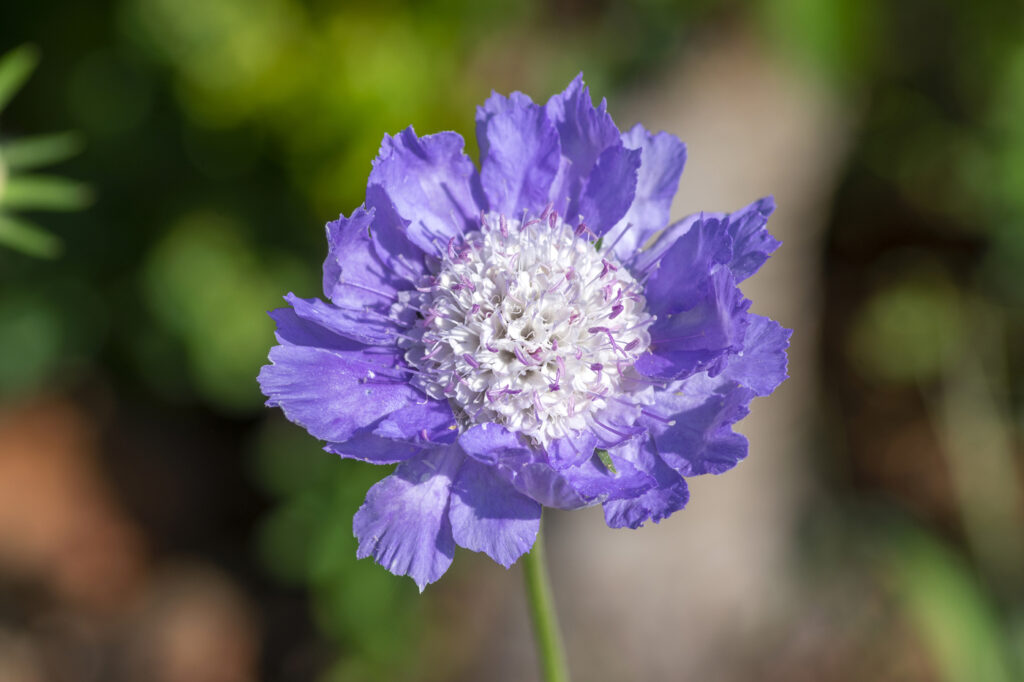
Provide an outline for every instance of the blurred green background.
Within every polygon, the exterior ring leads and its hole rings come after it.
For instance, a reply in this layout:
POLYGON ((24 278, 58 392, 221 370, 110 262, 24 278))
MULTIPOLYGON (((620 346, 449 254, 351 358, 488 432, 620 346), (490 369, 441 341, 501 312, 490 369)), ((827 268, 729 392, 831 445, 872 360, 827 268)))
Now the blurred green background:
MULTIPOLYGON (((318 294, 324 222, 359 205, 381 136, 413 123, 420 134, 450 128, 472 138, 474 107, 491 92, 521 89, 541 101, 583 70, 593 91, 616 107, 616 95, 656 82, 695 45, 737 32, 844 102, 855 125, 826 214, 819 286, 823 295, 812 471, 818 490, 807 503, 797 545, 808 582, 847 586, 876 600, 886 627, 855 629, 855 644, 845 643, 777 679, 1024 680, 1024 539, 1022 455, 1024 348, 1024 9, 1018 1, 732 0, 601 2, 573 0, 340 3, 292 0, 39 0, 4 5, 0 17, 0 219, 0 680, 154 679, 183 680, 352 680, 459 679, 466 654, 444 626, 457 592, 420 599, 413 585, 355 558, 350 518, 380 470, 337 460, 263 404, 254 378, 272 342, 271 310, 285 293, 318 294)), ((453 569, 452 581, 471 580, 471 566, 453 569)))

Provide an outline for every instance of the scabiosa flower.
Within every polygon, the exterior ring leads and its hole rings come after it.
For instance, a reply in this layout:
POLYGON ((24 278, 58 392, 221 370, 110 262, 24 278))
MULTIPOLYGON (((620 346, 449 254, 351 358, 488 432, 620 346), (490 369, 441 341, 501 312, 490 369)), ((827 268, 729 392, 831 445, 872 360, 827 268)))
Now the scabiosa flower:
POLYGON ((507 568, 533 546, 543 506, 567 509, 602 504, 608 526, 633 528, 665 518, 688 503, 685 477, 727 471, 747 455, 747 440, 732 430, 755 396, 770 394, 785 377, 789 330, 752 312, 737 284, 755 272, 780 244, 764 229, 774 203, 768 197, 732 214, 701 213, 668 226, 669 209, 685 162, 686 147, 671 134, 651 134, 639 125, 622 134, 579 77, 542 107, 523 94, 492 95, 476 113, 480 169, 463 153, 463 139, 453 131, 418 137, 412 128, 385 138, 371 171, 364 205, 326 226, 329 250, 322 273, 326 301, 286 296, 292 307, 273 310, 278 340, 258 378, 265 396, 335 454, 398 468, 372 487, 353 520, 360 558, 371 556, 395 575, 410 575, 421 589, 448 570, 456 545, 483 552, 507 568))

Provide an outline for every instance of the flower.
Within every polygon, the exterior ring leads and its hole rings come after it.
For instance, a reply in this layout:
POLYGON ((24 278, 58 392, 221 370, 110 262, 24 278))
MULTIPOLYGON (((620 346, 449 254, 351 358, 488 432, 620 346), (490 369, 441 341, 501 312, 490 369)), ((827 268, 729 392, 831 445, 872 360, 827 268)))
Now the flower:
POLYGON ((700 213, 668 226, 669 209, 685 162, 686 147, 668 133, 651 134, 639 125, 622 134, 579 77, 542 107, 523 94, 493 95, 477 111, 480 170, 463 152, 463 139, 453 131, 418 137, 411 128, 385 138, 370 173, 364 206, 326 226, 329 251, 323 269, 324 294, 330 302, 286 296, 292 307, 273 310, 278 340, 258 378, 269 406, 276 406, 339 456, 398 467, 373 487, 353 519, 359 558, 370 556, 395 575, 410 575, 421 589, 448 570, 456 545, 482 552, 507 568, 534 545, 543 505, 567 510, 601 503, 608 526, 635 528, 667 517, 688 503, 687 476, 728 471, 747 455, 747 440, 732 430, 755 396, 770 394, 785 378, 789 330, 752 312, 737 284, 755 272, 780 244, 764 229, 774 201, 766 197, 732 214, 700 213))

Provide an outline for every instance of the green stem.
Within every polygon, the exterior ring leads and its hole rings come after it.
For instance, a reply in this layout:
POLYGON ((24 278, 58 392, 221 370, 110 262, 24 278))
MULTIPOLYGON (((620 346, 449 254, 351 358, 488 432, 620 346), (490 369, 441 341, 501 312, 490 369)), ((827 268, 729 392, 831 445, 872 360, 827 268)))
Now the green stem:
POLYGON ((539 659, 545 682, 570 682, 569 673, 561 637, 545 560, 542 536, 539 532, 534 547, 524 558, 523 565, 527 597, 539 659))

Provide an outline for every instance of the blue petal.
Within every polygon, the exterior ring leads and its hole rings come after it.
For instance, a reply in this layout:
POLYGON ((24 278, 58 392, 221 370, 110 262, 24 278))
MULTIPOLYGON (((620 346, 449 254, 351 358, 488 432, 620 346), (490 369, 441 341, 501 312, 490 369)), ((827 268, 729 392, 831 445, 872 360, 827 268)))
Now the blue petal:
POLYGON ((549 191, 559 169, 560 159, 560 147, 558 133, 542 108, 521 92, 514 92, 507 98, 495 93, 477 110, 476 121, 477 138, 480 146, 481 170, 481 182, 491 210, 509 216, 519 217, 524 211, 531 216, 542 212, 549 200, 549 191))
POLYGON ((343 216, 327 224, 326 228, 329 251, 323 267, 323 287, 325 296, 333 302, 350 307, 368 306, 386 309, 396 297, 398 290, 410 288, 409 284, 396 276, 393 270, 385 267, 375 252, 370 239, 370 226, 375 220, 375 211, 358 208, 348 220, 343 216))
POLYGON ((635 365, 636 370, 647 376, 670 379, 707 369, 713 373, 720 371, 728 353, 741 350, 749 315, 746 311, 751 301, 744 298, 735 284, 731 272, 726 268, 720 268, 712 276, 703 297, 692 309, 673 314, 660 316, 649 329, 651 337, 650 351, 639 358, 635 365))
POLYGON ((786 351, 792 331, 784 328, 773 320, 751 313, 742 345, 743 349, 740 353, 729 357, 722 376, 750 389, 760 396, 767 396, 788 377, 786 351))
POLYGON ((518 436, 504 427, 493 423, 484 423, 471 428, 459 435, 459 445, 468 456, 483 464, 491 466, 506 480, 510 481, 518 491, 545 506, 566 509, 584 507, 588 504, 563 477, 549 465, 546 452, 532 448, 520 441, 518 436))
POLYGON ((411 127, 393 137, 385 135, 378 157, 374 160, 368 186, 379 186, 394 205, 398 215, 408 221, 408 239, 426 253, 440 255, 451 239, 458 238, 478 220, 480 209, 475 199, 473 186, 479 183, 475 167, 463 151, 464 143, 461 136, 453 132, 444 132, 419 138, 411 127))
POLYGON ((600 154, 611 145, 621 146, 620 133, 606 109, 606 104, 603 99, 599 107, 594 108, 589 91, 579 74, 569 85, 564 92, 554 95, 545 106, 546 115, 554 124, 559 135, 561 151, 564 161, 562 171, 552 185, 549 196, 556 210, 571 218, 579 213, 579 200, 588 179, 600 154))
POLYGON ((637 182, 637 174, 641 161, 641 151, 628 149, 619 144, 606 148, 600 155, 581 195, 577 210, 592 232, 597 235, 603 235, 610 229, 625 215, 633 201, 637 182))
POLYGON ((580 465, 566 469, 560 473, 579 495, 591 503, 617 499, 628 499, 643 493, 654 485, 654 479, 644 471, 637 459, 641 438, 634 438, 619 446, 607 448, 607 454, 615 470, 614 472, 604 465, 597 453, 580 465))
POLYGON ((450 566, 454 552, 454 542, 448 512, 452 482, 464 456, 455 448, 438 448, 424 457, 407 461, 399 465, 395 472, 370 488, 364 503, 353 518, 353 531, 359 542, 357 558, 373 557, 375 561, 395 575, 408 575, 415 581, 421 592, 426 585, 439 579, 450 566))
POLYGON ((378 185, 371 185, 367 188, 365 204, 375 213, 371 229, 373 249, 377 257, 387 269, 411 284, 418 284, 426 273, 422 249, 410 241, 409 228, 410 222, 399 215, 395 206, 384 189, 378 185))
POLYGON ((362 350, 366 345, 356 341, 339 335, 327 329, 315 322, 300 318, 292 308, 278 308, 268 313, 277 325, 275 336, 280 344, 285 345, 305 346, 336 350, 362 350))
POLYGON ((542 505, 516 491, 512 485, 497 474, 494 469, 471 458, 466 458, 455 482, 449 514, 455 541, 458 545, 474 551, 483 552, 507 568, 532 547, 539 530, 542 505))
POLYGON ((384 313, 376 311, 371 308, 354 308, 328 304, 318 299, 302 299, 290 293, 284 297, 293 307, 297 316, 307 321, 318 325, 335 333, 367 345, 394 345, 399 329, 395 321, 385 317, 384 313))
POLYGON ((732 241, 729 235, 727 222, 714 218, 704 218, 698 220, 665 251, 656 264, 650 266, 653 270, 645 286, 645 294, 650 312, 660 316, 692 309, 704 299, 711 284, 712 268, 717 264, 728 263, 732 257, 732 241))
POLYGON ((262 391, 268 397, 267 406, 280 406, 290 420, 304 427, 312 436, 326 441, 339 442, 348 439, 357 430, 396 410, 422 400, 423 395, 400 379, 392 378, 394 370, 402 361, 397 353, 372 353, 356 351, 337 351, 305 346, 285 345, 272 348, 269 355, 272 364, 263 367, 258 378, 262 391))
POLYGON ((781 244, 767 231, 766 226, 768 218, 774 210, 775 205, 773 197, 765 197, 742 209, 729 215, 729 231, 734 243, 734 254, 730 267, 739 283, 754 274, 781 244))
POLYGON ((685 479, 672 469, 659 456, 655 455, 651 458, 653 466, 647 471, 656 480, 656 486, 634 497, 607 501, 603 505, 607 526, 614 528, 628 527, 634 529, 641 526, 647 521, 659 522, 685 506, 689 499, 689 493, 685 479))
POLYGON ((324 446, 324 450, 348 459, 354 459, 373 464, 391 464, 405 461, 423 454, 426 449, 424 445, 402 440, 391 439, 375 435, 370 427, 359 431, 343 442, 333 443, 328 443, 324 446))
POLYGON ((588 430, 583 430, 552 442, 546 449, 549 462, 554 469, 559 470, 578 465, 589 459, 598 445, 598 440, 594 433, 588 430))
POLYGON ((628 211, 605 237, 605 244, 614 244, 614 252, 620 261, 625 261, 632 257, 653 235, 667 226, 672 202, 679 186, 680 177, 686 161, 686 146, 675 136, 665 132, 652 134, 639 124, 621 135, 625 148, 641 150, 642 154, 634 200, 628 211))
POLYGON ((698 374, 675 384, 671 389, 656 394, 656 404, 652 409, 671 419, 671 423, 650 420, 648 424, 651 430, 657 451, 668 465, 685 477, 709 473, 722 473, 730 469, 746 456, 748 444, 745 437, 732 431, 732 425, 748 414, 748 405, 756 393, 722 377, 711 378, 704 374, 698 374))
POLYGON ((536 460, 538 455, 528 446, 521 442, 517 435, 503 426, 489 422, 476 425, 459 435, 458 442, 464 452, 471 457, 485 464, 494 465, 500 464, 515 465, 536 460))
POLYGON ((374 434, 381 437, 409 441, 426 445, 443 443, 448 444, 454 442, 458 434, 456 421, 450 405, 447 400, 435 400, 423 397, 420 401, 391 413, 379 422, 373 430, 374 434))

